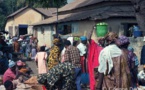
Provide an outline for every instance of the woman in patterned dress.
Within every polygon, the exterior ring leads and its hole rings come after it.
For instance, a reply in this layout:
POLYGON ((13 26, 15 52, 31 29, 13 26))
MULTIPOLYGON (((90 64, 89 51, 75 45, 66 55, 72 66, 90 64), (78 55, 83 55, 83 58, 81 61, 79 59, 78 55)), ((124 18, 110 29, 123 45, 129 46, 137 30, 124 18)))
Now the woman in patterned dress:
POLYGON ((52 68, 59 63, 59 61, 60 49, 58 45, 59 45, 59 39, 54 39, 53 42, 54 45, 51 47, 48 59, 48 70, 52 68))

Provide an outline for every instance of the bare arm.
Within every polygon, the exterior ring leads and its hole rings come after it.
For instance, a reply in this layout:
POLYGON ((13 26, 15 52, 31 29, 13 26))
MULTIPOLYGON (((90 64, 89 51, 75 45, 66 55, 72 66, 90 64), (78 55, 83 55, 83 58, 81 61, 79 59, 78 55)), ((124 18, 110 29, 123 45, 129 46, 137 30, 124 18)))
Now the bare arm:
POLYGON ((95 28, 95 25, 94 25, 91 31, 91 32, 88 33, 87 37, 89 42, 90 42, 93 32, 95 28))

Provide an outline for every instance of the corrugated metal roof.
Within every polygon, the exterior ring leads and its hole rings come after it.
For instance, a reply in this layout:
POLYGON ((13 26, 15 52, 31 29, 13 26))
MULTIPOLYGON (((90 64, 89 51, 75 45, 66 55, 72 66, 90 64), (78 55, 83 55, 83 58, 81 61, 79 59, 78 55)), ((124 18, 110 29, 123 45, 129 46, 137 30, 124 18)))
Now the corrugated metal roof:
POLYGON ((53 16, 57 14, 52 14, 58 10, 55 8, 33 8, 35 9, 47 16, 53 16))
MULTIPOLYGON (((81 11, 76 13, 72 13, 63 15, 60 15, 58 16, 59 22, 58 20, 59 24, 61 22, 73 21, 80 20, 89 19, 91 20, 104 19, 111 17, 135 17, 135 14, 133 6, 106 6, 108 7, 104 7, 91 10, 85 11, 81 11)), ((34 26, 37 25, 42 25, 56 23, 57 18, 56 16, 52 16, 54 17, 49 18, 38 23, 33 24, 34 26)))
POLYGON ((70 3, 59 9, 59 12, 67 11, 72 10, 83 7, 91 5, 105 1, 130 1, 128 0, 75 0, 74 2, 70 3))
POLYGON ((48 17, 56 15, 52 13, 56 12, 56 8, 47 8, 49 9, 43 8, 32 8, 27 6, 25 7, 24 7, 18 10, 11 14, 6 18, 8 18, 12 17, 20 13, 28 8, 30 8, 48 17))

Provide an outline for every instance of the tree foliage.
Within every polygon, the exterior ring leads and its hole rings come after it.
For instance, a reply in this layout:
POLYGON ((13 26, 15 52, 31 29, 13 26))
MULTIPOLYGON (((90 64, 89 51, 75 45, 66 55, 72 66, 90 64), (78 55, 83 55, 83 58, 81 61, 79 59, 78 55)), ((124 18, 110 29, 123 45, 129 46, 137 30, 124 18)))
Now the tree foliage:
POLYGON ((17 0, 17 6, 21 6, 22 5, 26 6, 39 7, 49 8, 50 7, 60 7, 66 4, 67 4, 67 0, 17 0))

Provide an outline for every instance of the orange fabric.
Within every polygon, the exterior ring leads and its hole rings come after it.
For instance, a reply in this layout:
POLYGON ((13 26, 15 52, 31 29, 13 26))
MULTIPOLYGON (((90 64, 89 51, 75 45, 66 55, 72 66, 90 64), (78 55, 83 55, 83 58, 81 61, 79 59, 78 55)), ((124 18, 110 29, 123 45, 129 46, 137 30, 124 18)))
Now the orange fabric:
POLYGON ((23 68, 19 70, 19 72, 23 73, 27 73, 25 72, 29 71, 25 68, 23 68))
POLYGON ((14 43, 14 50, 15 52, 19 52, 20 48, 20 46, 18 42, 16 40, 14 43))

